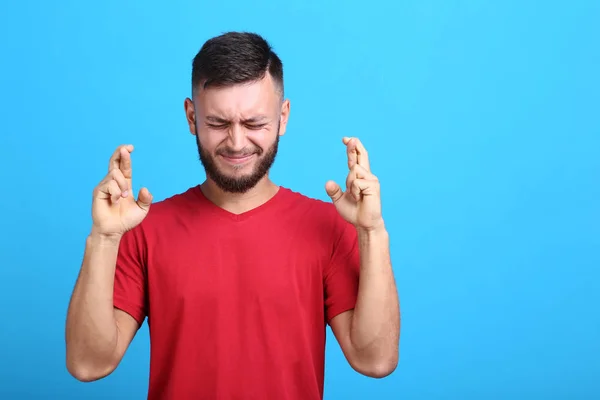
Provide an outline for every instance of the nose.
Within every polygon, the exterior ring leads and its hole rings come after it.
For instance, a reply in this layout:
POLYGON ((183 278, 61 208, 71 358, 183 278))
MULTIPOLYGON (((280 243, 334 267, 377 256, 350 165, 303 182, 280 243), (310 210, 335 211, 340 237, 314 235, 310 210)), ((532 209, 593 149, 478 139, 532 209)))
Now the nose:
POLYGON ((247 140, 246 135, 244 129, 237 124, 232 124, 229 133, 229 137, 228 142, 229 140, 231 150, 237 152, 243 150, 247 144, 247 140))

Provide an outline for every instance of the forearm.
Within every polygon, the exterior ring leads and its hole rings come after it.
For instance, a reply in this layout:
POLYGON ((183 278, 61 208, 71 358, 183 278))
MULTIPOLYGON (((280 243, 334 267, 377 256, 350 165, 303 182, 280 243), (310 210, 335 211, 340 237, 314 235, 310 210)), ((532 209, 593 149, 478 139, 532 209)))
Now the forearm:
POLYGON ((119 243, 118 238, 112 239, 103 238, 92 233, 87 239, 83 263, 71 300, 68 311, 66 331, 67 365, 70 370, 79 370, 74 374, 87 374, 93 371, 97 372, 111 367, 114 362, 118 338, 118 332, 113 305, 113 293, 115 269, 119 243))
POLYGON ((358 240, 360 255, 360 277, 357 302, 354 310, 350 332, 350 339, 356 355, 367 363, 382 363, 393 364, 397 363, 400 325, 400 315, 398 295, 392 268, 389 249, 389 235, 384 226, 382 228, 370 231, 358 230, 358 240))

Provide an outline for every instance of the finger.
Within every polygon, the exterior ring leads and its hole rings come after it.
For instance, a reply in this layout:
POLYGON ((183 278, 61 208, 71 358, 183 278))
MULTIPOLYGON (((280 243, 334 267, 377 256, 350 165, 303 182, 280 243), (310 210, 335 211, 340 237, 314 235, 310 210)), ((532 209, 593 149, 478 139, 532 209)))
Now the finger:
POLYGON ((359 164, 355 164, 351 169, 347 177, 346 182, 346 187, 349 189, 352 183, 354 179, 375 179, 375 177, 369 172, 361 166, 359 164))
POLYGON ((137 203, 140 208, 145 211, 148 211, 152 202, 153 198, 153 197, 150 192, 145 188, 143 188, 139 191, 137 203))
POLYGON ((109 161, 109 172, 113 169, 120 169, 121 149, 125 148, 129 153, 133 152, 134 148, 133 145, 122 145, 118 147, 117 148, 112 155, 109 161))
POLYGON ((357 157, 358 155, 356 150, 356 146, 355 142, 353 142, 352 138, 347 137, 343 137, 343 142, 346 146, 346 150, 348 159, 348 168, 351 169, 357 164, 357 157))
MULTIPOLYGON (((347 146, 348 149, 352 149, 353 153, 355 153, 356 163, 361 166, 368 171, 370 171, 370 162, 368 156, 367 150, 362 143, 358 138, 344 138, 344 142, 347 146)), ((353 167, 349 165, 349 169, 353 167)))
POLYGON ((360 201, 363 195, 368 193, 364 193, 369 190, 371 182, 365 179, 355 179, 352 183, 351 187, 349 189, 352 196, 356 201, 360 201))
POLYGON ((131 160, 131 156, 130 151, 126 148, 121 148, 121 152, 120 163, 119 168, 123 175, 126 179, 131 179, 132 175, 131 160))
POLYGON ((357 154, 357 163, 367 171, 370 171, 370 162, 367 150, 359 139, 353 139, 356 140, 357 154))
POLYGON ((104 190, 100 189, 109 196, 112 203, 114 204, 118 203, 119 199, 121 198, 122 192, 118 184, 115 180, 111 180, 105 185, 104 190))
POLYGON ((122 197, 126 197, 129 195, 129 191, 131 188, 130 183, 125 177, 121 171, 120 169, 114 169, 112 170, 111 170, 108 176, 109 179, 116 181, 122 193, 122 197))
POLYGON ((325 188, 328 195, 332 200, 334 203, 338 201, 343 195, 343 192, 338 184, 332 181, 328 181, 326 184, 325 188))

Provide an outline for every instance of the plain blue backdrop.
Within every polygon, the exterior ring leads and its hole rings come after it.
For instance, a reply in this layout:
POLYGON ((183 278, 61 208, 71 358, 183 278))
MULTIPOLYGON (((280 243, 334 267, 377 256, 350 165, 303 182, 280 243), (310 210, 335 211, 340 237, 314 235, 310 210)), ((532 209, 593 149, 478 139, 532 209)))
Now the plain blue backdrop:
POLYGON ((82 385, 67 374, 64 359, 64 324, 67 305, 80 265, 85 238, 90 229, 91 190, 106 172, 108 156, 120 143, 134 143, 134 185, 148 187, 158 201, 198 183, 205 177, 184 119, 183 100, 190 92, 191 60, 206 39, 229 30, 249 30, 264 34, 284 60, 287 94, 292 104, 291 120, 272 174, 277 182, 313 197, 327 199, 323 184, 330 178, 342 183, 347 171, 342 136, 359 136, 369 150, 373 169, 382 182, 383 202, 403 311, 400 366, 392 376, 382 380, 365 379, 350 369, 333 339, 328 342, 325 399, 600 399, 600 49, 600 2, 438 1, 212 1, 1 1, 0 16, 0 252, 0 399, 144 399, 147 393, 149 337, 144 325, 117 371, 102 381, 82 385))

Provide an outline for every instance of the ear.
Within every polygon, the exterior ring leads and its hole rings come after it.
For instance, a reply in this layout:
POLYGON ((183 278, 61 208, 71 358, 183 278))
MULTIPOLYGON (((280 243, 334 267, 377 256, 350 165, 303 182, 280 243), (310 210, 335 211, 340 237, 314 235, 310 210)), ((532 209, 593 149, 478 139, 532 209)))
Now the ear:
POLYGON ((189 128, 190 132, 193 136, 197 134, 196 129, 196 118, 194 105, 193 101, 189 98, 186 98, 184 102, 184 107, 186 118, 189 128))
POLYGON ((281 108, 280 120, 280 124, 279 135, 282 136, 285 134, 289 117, 290 111, 290 101, 286 99, 286 100, 283 101, 281 108))

